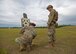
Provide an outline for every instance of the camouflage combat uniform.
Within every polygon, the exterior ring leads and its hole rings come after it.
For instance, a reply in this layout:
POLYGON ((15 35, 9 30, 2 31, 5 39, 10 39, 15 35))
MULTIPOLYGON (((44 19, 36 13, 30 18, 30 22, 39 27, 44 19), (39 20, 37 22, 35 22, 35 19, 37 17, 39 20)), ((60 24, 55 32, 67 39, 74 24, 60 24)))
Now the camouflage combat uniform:
POLYGON ((58 19, 58 12, 56 10, 52 9, 48 17, 49 17, 48 21, 47 25, 48 23, 48 33, 49 39, 49 43, 54 43, 55 41, 55 28, 56 22, 58 19))
POLYGON ((27 27, 23 27, 20 32, 22 35, 21 37, 16 38, 16 40, 14 40, 18 43, 20 44, 18 45, 25 46, 25 45, 31 47, 32 43, 32 41, 36 36, 35 30, 34 30, 33 26, 27 26, 29 27, 25 26, 27 27))

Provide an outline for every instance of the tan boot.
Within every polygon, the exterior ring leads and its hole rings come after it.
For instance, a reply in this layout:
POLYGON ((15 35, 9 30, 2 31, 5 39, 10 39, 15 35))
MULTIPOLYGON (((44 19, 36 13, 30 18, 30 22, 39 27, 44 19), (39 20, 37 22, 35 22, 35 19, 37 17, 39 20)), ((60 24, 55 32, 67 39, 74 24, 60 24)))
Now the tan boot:
POLYGON ((27 51, 31 51, 31 46, 29 44, 27 47, 27 51))
POLYGON ((20 51, 22 51, 26 50, 26 46, 24 45, 20 45, 20 51))
POLYGON ((52 46, 52 44, 50 43, 46 46, 44 47, 49 48, 53 47, 52 46))
POLYGON ((23 51, 24 50, 22 46, 21 45, 19 51, 23 51))
POLYGON ((55 47, 55 43, 52 43, 52 47, 55 47))

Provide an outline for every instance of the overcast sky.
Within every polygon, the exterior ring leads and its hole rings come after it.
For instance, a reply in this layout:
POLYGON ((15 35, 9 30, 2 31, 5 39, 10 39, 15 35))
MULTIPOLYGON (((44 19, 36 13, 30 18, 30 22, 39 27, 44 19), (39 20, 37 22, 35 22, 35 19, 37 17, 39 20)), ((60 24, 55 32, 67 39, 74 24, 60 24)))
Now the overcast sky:
POLYGON ((58 23, 61 24, 69 24, 76 25, 76 0, 64 0, 66 1, 62 0, 0 0, 0 27, 10 27, 17 26, 21 26, 21 21, 22 15, 23 13, 27 13, 28 17, 29 18, 31 22, 33 22, 37 24, 37 26, 46 26, 47 25, 48 15, 49 13, 46 9, 46 7, 50 4, 54 6, 54 10, 55 8, 57 10, 59 14, 59 18, 58 23))

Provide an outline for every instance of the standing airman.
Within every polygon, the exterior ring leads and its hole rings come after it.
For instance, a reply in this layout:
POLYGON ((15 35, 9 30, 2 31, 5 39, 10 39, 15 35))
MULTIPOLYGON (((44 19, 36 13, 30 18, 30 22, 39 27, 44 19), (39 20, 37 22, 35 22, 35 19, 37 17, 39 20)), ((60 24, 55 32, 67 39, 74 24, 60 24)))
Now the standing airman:
POLYGON ((56 23, 58 20, 58 13, 55 9, 54 10, 52 5, 48 5, 47 9, 50 13, 49 12, 48 18, 49 18, 47 23, 48 27, 48 31, 49 41, 49 45, 47 46, 51 47, 49 46, 54 46, 55 42, 55 27, 56 29, 55 25, 56 27, 56 23))

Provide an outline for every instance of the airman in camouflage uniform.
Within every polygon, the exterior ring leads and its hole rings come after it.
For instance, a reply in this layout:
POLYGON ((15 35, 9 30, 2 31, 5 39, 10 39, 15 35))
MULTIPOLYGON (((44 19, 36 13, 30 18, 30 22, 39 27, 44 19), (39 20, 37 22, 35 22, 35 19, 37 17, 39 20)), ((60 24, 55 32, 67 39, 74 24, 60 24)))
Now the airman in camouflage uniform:
POLYGON ((47 23, 48 27, 48 31, 49 41, 49 47, 52 46, 54 46, 55 40, 55 29, 56 27, 55 26, 58 19, 58 13, 55 9, 54 10, 52 5, 48 5, 47 9, 50 13, 48 16, 49 18, 47 23))
POLYGON ((23 49, 30 50, 31 50, 32 42, 32 41, 36 36, 37 35, 35 29, 34 30, 35 24, 34 23, 30 23, 30 26, 26 27, 28 26, 22 28, 20 32, 21 35, 22 33, 22 36, 15 39, 17 40, 15 40, 18 44, 19 42, 20 47, 20 51, 25 50, 23 49))
POLYGON ((22 33, 21 37, 16 38, 16 40, 15 40, 20 46, 20 51, 24 50, 25 49, 30 50, 31 49, 32 41, 36 36, 36 32, 34 28, 36 25, 34 23, 30 23, 30 21, 27 17, 27 14, 23 13, 23 18, 21 19, 21 23, 22 27, 20 33, 21 35, 22 33))

